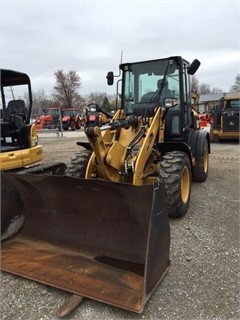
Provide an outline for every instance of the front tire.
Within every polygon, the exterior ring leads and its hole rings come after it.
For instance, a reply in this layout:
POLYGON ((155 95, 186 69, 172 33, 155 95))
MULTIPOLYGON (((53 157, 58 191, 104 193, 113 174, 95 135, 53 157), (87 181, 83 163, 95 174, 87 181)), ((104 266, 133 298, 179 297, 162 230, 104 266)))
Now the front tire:
POLYGON ((177 218, 181 217, 185 215, 188 209, 190 200, 191 184, 192 179, 191 170, 191 166, 190 161, 188 155, 183 152, 173 151, 165 154, 161 162, 161 166, 159 170, 159 176, 164 182, 166 193, 167 201, 166 201, 168 213, 169 217, 177 218))
POLYGON ((88 163, 90 158, 92 154, 92 151, 90 150, 85 150, 83 151, 78 153, 70 159, 72 160, 68 166, 67 175, 74 178, 85 178, 85 175, 88 163))

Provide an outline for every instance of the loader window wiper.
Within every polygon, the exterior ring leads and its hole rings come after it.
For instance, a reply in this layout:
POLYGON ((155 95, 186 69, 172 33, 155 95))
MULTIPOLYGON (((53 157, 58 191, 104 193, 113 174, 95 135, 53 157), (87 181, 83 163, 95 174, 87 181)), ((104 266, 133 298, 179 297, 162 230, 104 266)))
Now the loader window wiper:
POLYGON ((164 76, 162 80, 160 88, 158 88, 152 97, 149 102, 151 103, 152 102, 158 102, 162 94, 164 86, 165 86, 166 79, 168 72, 169 66, 169 62, 168 64, 165 71, 164 76))

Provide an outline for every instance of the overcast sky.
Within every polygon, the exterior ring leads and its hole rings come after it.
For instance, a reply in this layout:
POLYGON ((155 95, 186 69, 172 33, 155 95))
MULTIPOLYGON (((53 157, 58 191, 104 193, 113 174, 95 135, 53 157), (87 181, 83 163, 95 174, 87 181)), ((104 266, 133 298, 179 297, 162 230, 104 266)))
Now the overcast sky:
POLYGON ((215 1, 211 0, 203 1, 170 1, 153 1, 149 0, 141 1, 90 1, 47 1, 1 0, 1 68, 11 69, 28 73, 31 79, 33 91, 44 90, 47 95, 51 95, 55 82, 54 71, 61 69, 65 72, 72 70, 77 71, 82 83, 80 93, 84 95, 93 92, 100 92, 115 93, 115 87, 108 87, 106 81, 106 75, 108 71, 114 71, 117 75, 122 51, 123 51, 123 62, 130 62, 163 58, 170 56, 180 55, 190 62, 197 57, 202 63, 196 75, 200 83, 208 83, 212 88, 217 87, 227 92, 234 83, 236 75, 240 72, 240 0, 215 1))

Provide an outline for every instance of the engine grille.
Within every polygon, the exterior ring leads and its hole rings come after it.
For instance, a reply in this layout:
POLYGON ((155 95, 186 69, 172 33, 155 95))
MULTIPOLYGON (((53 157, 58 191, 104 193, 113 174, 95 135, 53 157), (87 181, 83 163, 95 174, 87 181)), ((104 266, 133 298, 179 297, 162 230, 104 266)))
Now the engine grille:
POLYGON ((223 116, 223 131, 226 132, 238 132, 239 130, 239 115, 234 115, 232 116, 223 116))

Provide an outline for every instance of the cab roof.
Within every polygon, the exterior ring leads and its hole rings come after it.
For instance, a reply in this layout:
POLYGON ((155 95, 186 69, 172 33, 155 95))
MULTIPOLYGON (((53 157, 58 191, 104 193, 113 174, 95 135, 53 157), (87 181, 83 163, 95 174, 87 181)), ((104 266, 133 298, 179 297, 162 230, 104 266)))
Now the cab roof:
POLYGON ((6 86, 23 85, 30 85, 30 79, 27 74, 20 72, 12 70, 4 69, 0 69, 1 75, 1 85, 2 87, 6 86))

